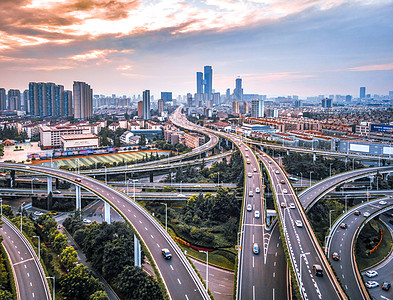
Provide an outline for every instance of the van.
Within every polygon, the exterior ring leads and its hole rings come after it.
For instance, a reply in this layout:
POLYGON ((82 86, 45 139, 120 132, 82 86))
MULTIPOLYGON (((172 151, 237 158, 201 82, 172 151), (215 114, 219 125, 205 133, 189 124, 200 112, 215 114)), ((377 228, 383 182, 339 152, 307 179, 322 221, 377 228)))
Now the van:
POLYGON ((323 270, 321 266, 317 264, 314 264, 313 267, 313 271, 315 275, 315 276, 319 276, 322 277, 323 275, 323 270))

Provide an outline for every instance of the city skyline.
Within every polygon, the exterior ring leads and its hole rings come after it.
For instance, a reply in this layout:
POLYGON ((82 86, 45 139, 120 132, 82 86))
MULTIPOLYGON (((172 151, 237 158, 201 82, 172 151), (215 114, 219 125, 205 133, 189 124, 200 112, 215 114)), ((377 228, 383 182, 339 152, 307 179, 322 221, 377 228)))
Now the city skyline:
POLYGON ((207 64, 213 66, 213 89, 224 94, 227 88, 233 90, 236 77, 242 77, 244 93, 255 93, 273 96, 288 95, 310 96, 321 94, 349 94, 355 96, 359 94, 359 87, 365 86, 370 94, 388 94, 393 88, 393 54, 391 48, 393 25, 390 19, 393 9, 393 1, 315 1, 311 2, 297 1, 205 1, 198 4, 180 1, 131 2, 119 1, 104 1, 23 0, 19 1, 3 1, 0 5, 0 10, 6 17, 0 20, 0 28, 3 38, 0 44, 0 86, 9 89, 26 89, 29 82, 56 82, 71 90, 73 81, 86 81, 93 87, 95 94, 141 94, 143 90, 150 89, 152 95, 158 95, 163 91, 171 91, 175 94, 196 93, 195 73, 207 64))

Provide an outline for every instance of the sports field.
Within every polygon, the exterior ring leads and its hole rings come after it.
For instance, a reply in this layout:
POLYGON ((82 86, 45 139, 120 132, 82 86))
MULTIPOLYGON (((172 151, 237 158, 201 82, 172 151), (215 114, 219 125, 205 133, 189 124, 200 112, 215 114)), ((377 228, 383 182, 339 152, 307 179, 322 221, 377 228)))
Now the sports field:
MULTIPOLYGON (((101 164, 108 163, 113 164, 114 162, 119 163, 125 162, 126 163, 134 160, 141 159, 146 156, 146 153, 149 158, 152 152, 154 157, 157 152, 159 156, 164 155, 168 155, 170 152, 162 151, 136 151, 138 152, 119 153, 113 154, 97 155, 87 156, 76 158, 63 159, 53 160, 53 167, 59 167, 65 166, 68 168, 78 168, 78 159, 79 161, 79 167, 95 165, 97 163, 103 163, 101 164)), ((46 166, 51 166, 51 161, 46 161, 40 164, 46 166)))

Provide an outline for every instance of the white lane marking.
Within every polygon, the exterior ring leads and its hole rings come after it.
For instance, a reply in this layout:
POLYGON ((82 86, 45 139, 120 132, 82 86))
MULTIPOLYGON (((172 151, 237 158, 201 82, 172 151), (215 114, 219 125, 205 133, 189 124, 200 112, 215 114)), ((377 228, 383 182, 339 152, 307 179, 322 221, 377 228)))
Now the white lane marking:
POLYGON ((157 247, 161 248, 160 247, 159 244, 157 242, 157 247))
POLYGON ((171 270, 173 271, 174 270, 172 265, 170 265, 171 270))
POLYGON ((151 235, 151 238, 154 239, 153 235, 151 235))
POLYGON ((255 257, 253 255, 253 269, 255 266, 255 257))
POLYGON ((180 285, 181 285, 181 282, 179 278, 177 279, 180 285))
POLYGON ((255 287, 253 284, 253 300, 255 300, 255 287))
POLYGON ((28 271, 27 273, 27 277, 30 277, 30 275, 28 271))
POLYGON ((186 295, 188 294, 185 294, 185 298, 188 300, 189 300, 188 296, 186 295))
POLYGON ((32 282, 30 282, 30 286, 32 286, 32 282))
POLYGON ((274 263, 274 266, 276 266, 276 260, 274 263))
POLYGON ((32 294, 33 298, 35 297, 34 291, 32 294))
POLYGON ((253 235, 253 244, 255 242, 254 233, 253 235))
POLYGON ((147 227, 145 227, 145 230, 148 231, 147 227))
POLYGON ((140 219, 139 222, 140 223, 142 224, 142 221, 140 219))

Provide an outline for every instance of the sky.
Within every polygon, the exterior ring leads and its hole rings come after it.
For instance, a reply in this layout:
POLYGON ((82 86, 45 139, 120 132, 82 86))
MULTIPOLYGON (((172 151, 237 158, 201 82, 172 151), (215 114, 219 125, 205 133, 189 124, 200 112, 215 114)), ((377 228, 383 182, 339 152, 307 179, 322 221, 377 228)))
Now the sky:
POLYGON ((202 71, 205 64, 213 67, 213 89, 224 94, 227 88, 235 89, 235 80, 239 75, 243 80, 244 93, 254 93, 275 96, 298 95, 302 97, 323 94, 351 94, 358 97, 360 86, 366 86, 369 94, 387 94, 393 87, 393 0, 148 0, 0 0, 0 87, 27 90, 29 82, 51 82, 64 85, 66 89, 72 89, 73 81, 84 81, 91 85, 95 94, 140 95, 144 89, 150 89, 152 94, 158 96, 161 91, 171 91, 176 95, 196 92, 196 71, 202 71))

